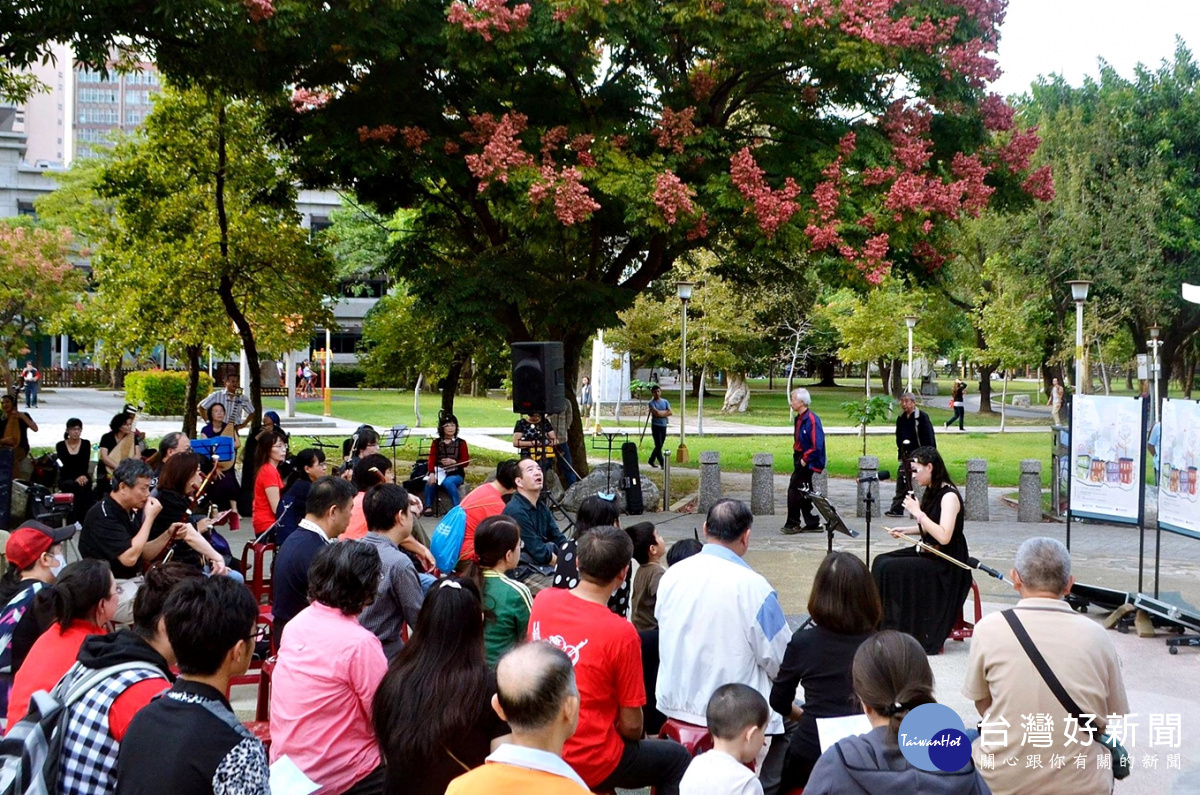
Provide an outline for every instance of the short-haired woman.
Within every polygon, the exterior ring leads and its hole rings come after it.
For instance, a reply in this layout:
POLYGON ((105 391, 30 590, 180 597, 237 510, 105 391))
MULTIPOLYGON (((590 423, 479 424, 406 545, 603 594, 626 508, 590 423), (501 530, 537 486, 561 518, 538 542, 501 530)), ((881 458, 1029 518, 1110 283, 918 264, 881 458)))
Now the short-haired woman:
POLYGON ((902 632, 882 631, 862 643, 855 654, 852 666, 854 692, 873 728, 868 734, 845 738, 826 750, 817 762, 804 789, 806 795, 849 795, 882 792, 924 792, 969 795, 980 795, 991 792, 971 760, 962 770, 951 772, 925 771, 915 767, 903 756, 898 744, 898 730, 903 719, 915 707, 936 702, 933 693, 933 675, 927 658, 918 642, 902 632))
POLYGON ((839 551, 828 554, 817 570, 808 601, 808 611, 814 624, 812 628, 794 633, 788 645, 770 695, 770 704, 775 711, 798 722, 798 727, 789 744, 782 777, 781 791, 804 787, 821 752, 816 719, 840 717, 860 713, 854 700, 850 668, 858 647, 878 629, 882 614, 880 600, 870 572, 859 558, 849 552, 839 551), (805 702, 802 708, 793 703, 799 685, 803 686, 805 702))
POLYGON ((510 731, 489 706, 496 691, 495 678, 484 659, 483 646, 484 621, 479 592, 472 580, 442 579, 430 591, 419 614, 412 637, 392 663, 374 699, 374 726, 386 761, 388 791, 410 795, 441 795, 455 777, 483 764, 489 753, 502 743, 510 731))
POLYGON ((439 487, 446 491, 453 506, 458 506, 460 499, 459 489, 464 481, 464 464, 470 459, 467 443, 458 437, 458 424, 455 416, 448 415, 440 418, 437 438, 433 440, 428 457, 428 473, 426 477, 424 515, 431 516, 435 513, 437 492, 439 487), (438 480, 438 469, 442 471, 442 481, 438 480))
POLYGON ((82 438, 83 422, 77 418, 67 419, 63 440, 56 444, 55 452, 59 464, 58 487, 60 491, 73 494, 74 499, 70 517, 71 522, 82 521, 88 510, 94 502, 92 478, 90 474, 91 442, 82 438))
POLYGON ((359 624, 357 617, 375 596, 381 573, 381 560, 373 547, 361 543, 328 544, 316 556, 309 571, 308 595, 311 603, 286 624, 273 677, 270 700, 271 762, 287 755, 312 780, 321 786, 320 793, 384 793, 384 774, 372 726, 372 705, 377 688, 387 669, 387 660, 377 637, 359 624))
MULTIPOLYGON (((899 630, 915 637, 928 654, 939 654, 961 612, 972 581, 971 572, 926 551, 908 547, 876 557, 872 564, 872 571, 883 605, 883 628, 899 630)), ((904 508, 918 520, 916 525, 889 529, 889 534, 895 538, 918 535, 925 544, 965 564, 968 558, 968 548, 964 533, 963 501, 935 447, 924 446, 916 449, 910 458, 913 482, 925 489, 920 503, 910 494, 904 501, 904 508)))

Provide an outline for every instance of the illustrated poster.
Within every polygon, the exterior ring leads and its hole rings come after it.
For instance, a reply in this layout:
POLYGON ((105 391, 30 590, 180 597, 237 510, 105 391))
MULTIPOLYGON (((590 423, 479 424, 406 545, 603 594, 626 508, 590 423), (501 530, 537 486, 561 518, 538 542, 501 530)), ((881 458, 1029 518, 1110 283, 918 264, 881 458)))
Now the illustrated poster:
POLYGON ((1163 402, 1161 419, 1160 458, 1160 476, 1158 492, 1158 522, 1165 529, 1200 538, 1200 506, 1198 500, 1197 468, 1200 464, 1200 402, 1167 399, 1163 402))
POLYGON ((1122 523, 1140 524, 1138 486, 1142 473, 1142 461, 1144 449, 1143 409, 1142 400, 1134 398, 1076 394, 1073 399, 1071 446, 1073 458, 1069 506, 1073 516, 1122 523))

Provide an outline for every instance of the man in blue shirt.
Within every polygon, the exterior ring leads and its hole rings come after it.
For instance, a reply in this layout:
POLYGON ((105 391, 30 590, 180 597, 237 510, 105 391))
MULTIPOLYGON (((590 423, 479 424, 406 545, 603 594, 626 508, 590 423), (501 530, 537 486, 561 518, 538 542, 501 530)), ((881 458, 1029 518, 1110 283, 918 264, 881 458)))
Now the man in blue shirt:
POLYGON ((654 448, 648 460, 648 466, 662 468, 665 464, 662 451, 667 435, 668 417, 673 415, 668 401, 661 397, 661 387, 656 384, 651 388, 651 399, 648 405, 652 437, 654 442, 654 448))
POLYGON ((790 406, 796 414, 793 436, 793 457, 794 469, 789 483, 787 495, 787 517, 781 533, 792 534, 803 532, 820 532, 819 519, 813 512, 813 502, 804 495, 811 490, 813 474, 823 471, 826 465, 825 442, 822 425, 818 416, 810 410, 811 397, 807 389, 797 388, 790 395, 790 406))

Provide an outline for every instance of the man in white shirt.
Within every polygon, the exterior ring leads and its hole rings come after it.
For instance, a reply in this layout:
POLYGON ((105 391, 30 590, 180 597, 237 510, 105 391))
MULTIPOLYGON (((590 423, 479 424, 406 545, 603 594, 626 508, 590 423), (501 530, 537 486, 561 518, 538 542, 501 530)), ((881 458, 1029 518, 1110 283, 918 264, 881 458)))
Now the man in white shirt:
POLYGON ((220 403, 226 411, 226 421, 233 424, 239 430, 247 426, 255 413, 255 408, 249 399, 243 394, 239 393, 239 376, 235 374, 226 375, 224 383, 226 389, 214 391, 200 402, 197 407, 197 414, 205 421, 209 420, 208 411, 214 404, 220 403))
POLYGON ((574 734, 578 720, 580 701, 571 660, 563 651, 545 642, 534 642, 516 646, 501 658, 497 666, 497 693, 492 698, 493 709, 512 729, 511 738, 496 748, 483 765, 455 779, 446 790, 448 795, 522 795, 527 792, 548 795, 586 795, 588 790, 581 778, 562 758, 563 744, 574 734))
MULTIPOLYGON (((707 702, 718 687, 728 683, 744 683, 769 699, 773 679, 779 669, 791 634, 777 596, 770 583, 742 560, 749 546, 753 516, 745 502, 724 498, 711 507, 704 526, 706 541, 703 551, 669 568, 660 581, 655 614, 659 627, 660 666, 657 681, 657 707, 667 717, 705 727, 707 702)), ((787 745, 782 716, 772 712, 766 732, 772 742, 758 772, 766 795, 777 792, 787 745)))

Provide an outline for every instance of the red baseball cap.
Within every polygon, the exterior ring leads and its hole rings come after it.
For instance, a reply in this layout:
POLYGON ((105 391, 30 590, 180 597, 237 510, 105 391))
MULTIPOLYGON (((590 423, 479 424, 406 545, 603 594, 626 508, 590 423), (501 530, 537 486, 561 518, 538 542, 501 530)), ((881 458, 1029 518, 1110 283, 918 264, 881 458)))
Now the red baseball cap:
POLYGON ((5 553, 8 560, 20 570, 27 569, 35 563, 39 557, 53 546, 69 539, 75 535, 76 528, 74 524, 59 528, 52 528, 40 522, 31 520, 24 523, 11 533, 6 544, 5 553))

